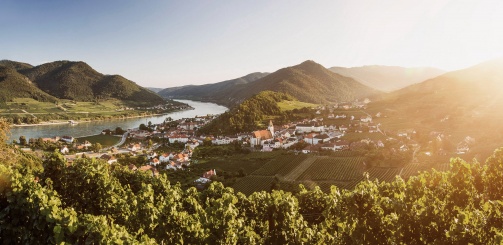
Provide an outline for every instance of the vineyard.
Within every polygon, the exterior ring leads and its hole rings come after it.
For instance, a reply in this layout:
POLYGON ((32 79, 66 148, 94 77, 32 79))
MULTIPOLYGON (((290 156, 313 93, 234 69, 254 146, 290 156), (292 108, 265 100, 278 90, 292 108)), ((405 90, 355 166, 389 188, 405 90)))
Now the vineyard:
POLYGON ((250 195, 254 192, 265 191, 269 191, 271 188, 272 184, 274 180, 274 177, 268 176, 247 176, 243 178, 242 178, 233 185, 233 189, 237 192, 235 193, 240 192, 246 195, 250 195))
POLYGON ((319 158, 296 180, 323 180, 346 181, 350 181, 358 178, 362 176, 363 170, 363 157, 338 157, 332 158, 319 158))
POLYGON ((346 151, 332 153, 328 156, 288 155, 279 155, 270 160, 249 175, 238 180, 233 186, 234 189, 245 194, 250 194, 256 191, 270 191, 275 177, 279 178, 280 188, 289 191, 293 191, 297 190, 299 184, 303 184, 306 188, 311 189, 318 185, 325 192, 330 191, 331 186, 336 186, 339 188, 351 190, 362 181, 365 179, 365 173, 368 173, 368 177, 370 181, 389 182, 395 181, 396 175, 406 179, 412 176, 416 176, 421 172, 435 170, 440 171, 445 171, 449 170, 449 164, 423 163, 419 164, 415 163, 408 164, 401 168, 392 168, 378 167, 366 168, 364 164, 364 158, 359 156, 358 152, 346 151))
POLYGON ((407 179, 412 176, 418 175, 421 172, 428 171, 432 171, 430 170, 434 169, 438 171, 445 171, 449 170, 449 163, 435 164, 428 164, 414 163, 413 163, 405 165, 399 174, 403 179, 407 179))
POLYGON ((304 155, 285 155, 272 160, 267 163, 261 168, 252 173, 251 175, 270 176, 279 175, 283 176, 288 174, 308 157, 304 155))
POLYGON ((330 152, 328 155, 332 157, 357 157, 363 155, 359 152, 355 151, 337 151, 333 152, 330 152))
POLYGON ((375 167, 368 170, 369 178, 371 180, 376 180, 376 179, 380 182, 390 182, 394 180, 397 175, 399 175, 401 168, 381 168, 375 167))

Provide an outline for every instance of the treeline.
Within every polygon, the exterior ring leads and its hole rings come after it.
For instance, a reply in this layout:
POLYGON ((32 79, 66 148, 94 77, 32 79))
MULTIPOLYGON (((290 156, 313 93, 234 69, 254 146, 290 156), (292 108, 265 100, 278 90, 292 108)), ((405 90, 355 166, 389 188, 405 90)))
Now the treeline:
POLYGON ((291 112, 282 112, 277 103, 284 100, 296 100, 295 98, 283 93, 268 91, 263 91, 251 97, 229 111, 224 113, 207 125, 198 130, 199 134, 227 135, 242 132, 247 132, 255 130, 261 127, 266 127, 263 123, 266 117, 271 116, 278 117, 278 121, 286 122, 291 116, 291 112))

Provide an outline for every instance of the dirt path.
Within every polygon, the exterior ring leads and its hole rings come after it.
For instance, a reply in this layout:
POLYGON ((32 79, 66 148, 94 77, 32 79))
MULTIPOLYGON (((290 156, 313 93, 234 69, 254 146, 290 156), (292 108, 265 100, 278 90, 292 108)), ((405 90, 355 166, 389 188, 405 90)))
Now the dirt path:
POLYGON ((309 157, 302 162, 294 169, 284 176, 284 178, 291 181, 295 181, 298 177, 308 169, 317 158, 318 157, 309 157))

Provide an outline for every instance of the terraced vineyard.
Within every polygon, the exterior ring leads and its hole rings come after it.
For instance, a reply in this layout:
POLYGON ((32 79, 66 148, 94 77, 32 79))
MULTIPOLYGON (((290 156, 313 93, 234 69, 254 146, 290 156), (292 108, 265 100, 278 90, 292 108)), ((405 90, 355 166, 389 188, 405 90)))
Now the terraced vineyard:
POLYGON ((363 172, 363 157, 328 157, 326 158, 319 158, 296 180, 314 180, 312 181, 321 180, 346 181, 350 181, 361 177, 363 172))
POLYGON ((445 171, 449 170, 449 163, 435 164, 431 164, 411 163, 413 164, 408 164, 404 166, 400 173, 400 176, 405 179, 409 178, 409 177, 417 175, 420 172, 426 171, 430 171, 434 169, 438 171, 445 171))
POLYGON ((285 155, 272 160, 267 163, 261 168, 252 173, 251 175, 270 176, 280 175, 283 176, 288 174, 308 157, 304 155, 285 155))
POLYGON ((240 192, 246 195, 250 195, 254 192, 263 191, 269 191, 271 188, 272 184, 274 180, 274 177, 270 176, 255 176, 251 175, 243 178, 238 181, 233 185, 233 189, 237 192, 240 192))
POLYGON ((331 152, 329 156, 334 157, 356 157, 361 156, 361 154, 360 152, 352 151, 337 151, 335 152, 331 152))
POLYGON ((394 180, 397 175, 399 175, 401 168, 379 168, 375 167, 373 168, 372 168, 367 171, 369 174, 369 178, 370 180, 374 180, 376 179, 380 181, 380 182, 384 181, 389 182, 394 180))
POLYGON ((419 171, 429 171, 433 168, 439 171, 445 171, 449 169, 449 164, 434 164, 430 163, 422 164, 408 164, 402 168, 389 168, 373 167, 367 170, 363 163, 365 157, 360 157, 354 152, 347 151, 343 152, 337 152, 328 156, 286 155, 278 155, 258 169, 247 176, 237 181, 232 188, 247 195, 257 191, 270 191, 275 176, 279 176, 280 182, 280 188, 287 190, 294 190, 299 184, 303 184, 307 188, 311 189, 318 185, 323 191, 328 192, 333 185, 343 189, 352 189, 362 181, 365 180, 364 173, 367 172, 371 181, 388 182, 392 181, 399 175, 405 179, 418 174, 419 171))

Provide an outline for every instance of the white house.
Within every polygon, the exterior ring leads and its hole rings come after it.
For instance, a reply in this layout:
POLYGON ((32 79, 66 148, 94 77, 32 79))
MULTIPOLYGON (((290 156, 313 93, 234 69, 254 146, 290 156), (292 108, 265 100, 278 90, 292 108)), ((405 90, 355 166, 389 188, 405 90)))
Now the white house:
POLYGON ((311 132, 320 132, 324 131, 324 126, 316 123, 311 123, 307 124, 297 124, 296 127, 296 131, 300 133, 311 132))
POLYGON ((165 153, 160 156, 159 157, 159 161, 162 162, 167 162, 171 159, 173 158, 173 154, 171 153, 169 154, 165 153))
POLYGON ((181 143, 187 143, 185 142, 189 141, 189 137, 187 135, 181 134, 180 135, 176 134, 177 135, 173 135, 169 136, 169 142, 172 143, 178 142, 181 143))
POLYGON ((69 152, 69 150, 67 146, 63 146, 60 150, 61 153, 64 154, 68 154, 69 152))
POLYGON ((367 123, 372 122, 372 117, 368 115, 366 116, 362 116, 360 119, 361 122, 365 122, 367 123))

